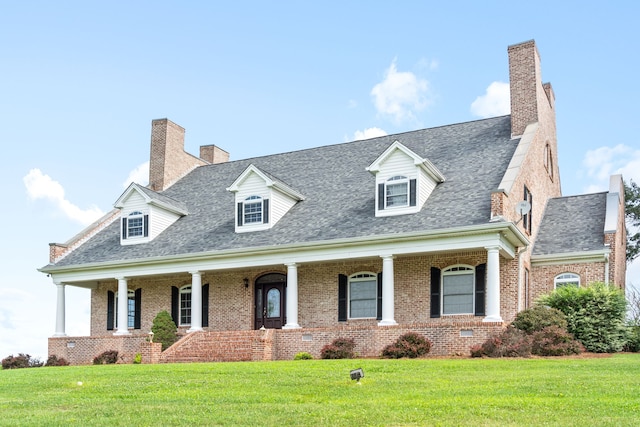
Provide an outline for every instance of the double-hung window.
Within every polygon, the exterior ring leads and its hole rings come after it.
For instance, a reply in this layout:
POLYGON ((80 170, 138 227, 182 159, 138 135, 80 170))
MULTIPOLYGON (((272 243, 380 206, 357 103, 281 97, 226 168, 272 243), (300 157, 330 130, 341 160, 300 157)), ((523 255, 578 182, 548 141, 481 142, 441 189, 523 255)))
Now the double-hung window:
POLYGON ((404 176, 394 176, 389 178, 385 184, 385 207, 387 208, 408 206, 409 202, 409 180, 404 176))
POLYGON ((263 199, 258 196, 251 196, 246 198, 243 205, 243 220, 244 224, 263 223, 263 199))
POLYGON ((474 297, 475 271, 473 268, 465 266, 453 266, 442 271, 442 312, 444 315, 457 314, 474 314, 474 297))
POLYGON ((378 296, 377 275, 372 273, 361 273, 350 276, 349 281, 349 318, 376 318, 377 314, 377 304, 378 296))
POLYGON ((148 226, 148 215, 146 215, 140 211, 134 211, 122 219, 122 239, 134 239, 143 237, 147 237, 149 235, 148 226))

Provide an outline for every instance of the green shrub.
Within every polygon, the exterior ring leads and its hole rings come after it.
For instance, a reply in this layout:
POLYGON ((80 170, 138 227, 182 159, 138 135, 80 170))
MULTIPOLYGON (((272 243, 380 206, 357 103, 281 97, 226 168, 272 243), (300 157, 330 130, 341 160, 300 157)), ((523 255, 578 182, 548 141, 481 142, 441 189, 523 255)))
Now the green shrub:
POLYGON ((578 288, 571 286, 562 287, 541 298, 538 303, 560 310, 565 314, 567 321, 567 330, 575 336, 584 346, 587 351, 600 353, 621 351, 627 342, 628 330, 625 325, 626 307, 626 301, 624 293, 619 289, 600 283, 595 283, 587 287, 578 288))
POLYGON ((162 351, 166 350, 170 346, 177 341, 177 327, 168 311, 163 310, 154 318, 151 330, 153 333, 153 341, 162 343, 162 351))
POLYGON ((15 369, 36 367, 40 367, 44 364, 37 358, 33 358, 28 354, 21 353, 17 356, 10 355, 2 360, 2 369, 15 369))
POLYGON ((330 344, 324 346, 321 350, 321 359, 348 359, 356 357, 354 353, 355 344, 354 340, 349 338, 337 338, 330 344))
POLYGON ((536 331, 531 334, 532 354, 542 356, 562 356, 583 353, 584 349, 583 345, 573 337, 570 333, 556 325, 551 325, 539 331, 536 331))
POLYGON ((624 347, 624 351, 633 352, 640 352, 640 326, 637 325, 633 326, 629 326, 628 333, 628 338, 626 343, 624 347))
POLYGON ((412 332, 404 334, 397 339, 395 343, 386 346, 382 352, 382 357, 387 358, 392 358, 397 359, 406 357, 409 358, 416 358, 425 355, 430 351, 432 344, 430 340, 419 334, 412 332))
POLYGON ((531 337, 524 332, 512 326, 509 326, 500 333, 486 340, 482 345, 471 347, 471 357, 480 357, 485 356, 494 358, 501 357, 530 357, 532 349, 531 337))
POLYGON ((556 326, 562 329, 567 329, 567 323, 566 316, 560 310, 542 305, 537 305, 533 307, 522 311, 517 314, 512 324, 512 326, 529 334, 538 331, 540 331, 550 326, 556 326))
POLYGON ((294 360, 309 360, 313 359, 313 357, 310 353, 306 352, 299 352, 294 356, 294 360))
POLYGON ((67 366, 71 364, 64 358, 59 357, 55 355, 50 355, 47 360, 45 364, 45 366, 49 367, 50 366, 67 366))
POLYGON ((141 353, 136 353, 133 360, 133 364, 141 364, 142 362, 142 357, 141 353))
POLYGON ((93 364, 96 365, 109 364, 113 364, 117 363, 118 359, 118 350, 108 350, 93 358, 93 364))

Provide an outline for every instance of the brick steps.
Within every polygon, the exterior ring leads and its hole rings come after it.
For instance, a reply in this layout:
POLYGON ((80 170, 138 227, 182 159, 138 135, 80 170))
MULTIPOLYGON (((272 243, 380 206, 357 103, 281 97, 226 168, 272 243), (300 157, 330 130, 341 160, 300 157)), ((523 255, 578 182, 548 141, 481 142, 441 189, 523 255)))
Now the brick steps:
POLYGON ((273 331, 206 331, 190 333, 182 338, 162 353, 160 363, 197 362, 217 362, 263 360, 270 360, 273 337, 273 331))

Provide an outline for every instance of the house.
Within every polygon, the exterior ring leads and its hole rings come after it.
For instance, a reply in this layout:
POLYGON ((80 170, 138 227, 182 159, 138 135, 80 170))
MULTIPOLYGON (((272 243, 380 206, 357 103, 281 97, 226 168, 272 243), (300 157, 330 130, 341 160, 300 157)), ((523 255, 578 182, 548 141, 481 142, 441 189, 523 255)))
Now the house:
POLYGON ((49 352, 77 363, 87 363, 103 351, 116 349, 129 361, 138 352, 149 362, 289 359, 302 350, 318 357, 322 347, 338 337, 354 338, 359 355, 374 356, 406 331, 424 333, 433 343, 433 355, 462 354, 500 330, 539 297, 557 287, 603 281, 624 287, 626 233, 624 219, 624 193, 621 175, 612 177, 608 192, 566 197, 561 196, 553 89, 541 80, 539 55, 534 40, 508 47, 511 96, 511 115, 414 131, 370 139, 230 162, 228 153, 217 146, 202 146, 198 158, 184 151, 184 129, 166 119, 152 121, 149 186, 132 183, 116 201, 114 210, 65 244, 50 244, 50 263, 39 271, 50 275, 58 289, 55 335, 49 339, 49 352), (65 331, 65 289, 68 285, 91 289, 91 331, 88 337, 68 337, 65 331), (154 317, 162 310, 169 310, 183 338, 161 354, 158 343, 147 342, 154 317))

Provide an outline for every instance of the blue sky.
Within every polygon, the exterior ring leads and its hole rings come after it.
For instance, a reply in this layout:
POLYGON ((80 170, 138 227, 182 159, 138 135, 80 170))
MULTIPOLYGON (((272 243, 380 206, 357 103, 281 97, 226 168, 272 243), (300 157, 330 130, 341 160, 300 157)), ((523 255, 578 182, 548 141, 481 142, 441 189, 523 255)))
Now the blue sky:
MULTIPOLYGON (((305 2, 281 1, 196 2, 141 1, 77 2, 0 1, 0 59, 0 143, 4 159, 0 174, 6 205, 1 212, 0 357, 23 352, 43 358, 55 325, 55 285, 36 269, 48 263, 48 243, 67 241, 103 212, 108 212, 131 179, 143 183, 149 154, 151 120, 166 117, 186 128, 186 150, 197 154, 199 145, 215 144, 229 151, 233 160, 478 119, 508 113, 507 46, 535 38, 541 56, 543 80, 551 82, 555 91, 562 190, 565 195, 605 190, 612 172, 640 183, 640 123, 636 101, 640 98, 639 7, 635 2, 570 2, 456 1, 438 2, 400 1, 305 2)), ((89 334, 89 292, 67 287, 67 334, 89 334)), ((630 267, 628 282, 640 284, 640 266, 630 267)))

